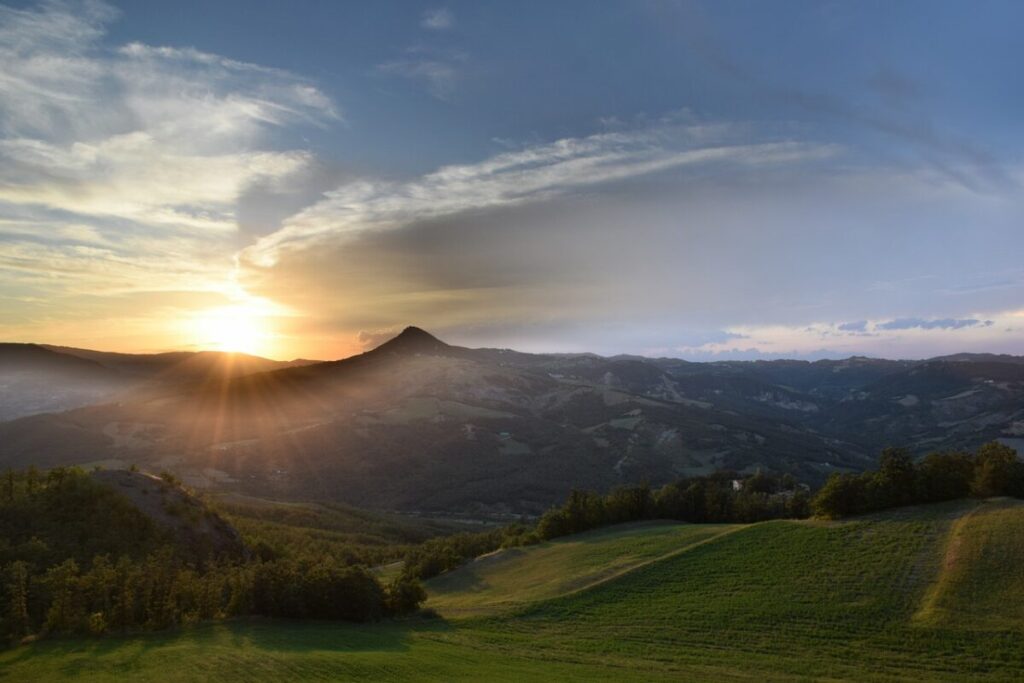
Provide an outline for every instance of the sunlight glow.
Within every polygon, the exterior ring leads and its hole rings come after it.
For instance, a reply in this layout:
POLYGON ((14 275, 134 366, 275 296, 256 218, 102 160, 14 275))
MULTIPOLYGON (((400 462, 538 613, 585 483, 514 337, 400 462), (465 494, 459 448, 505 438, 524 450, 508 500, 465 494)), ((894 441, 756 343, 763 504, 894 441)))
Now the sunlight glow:
POLYGON ((274 336, 271 332, 269 322, 264 312, 254 305, 235 305, 203 311, 192 319, 190 332, 196 346, 206 350, 215 350, 229 352, 239 352, 256 355, 269 355, 272 350, 274 336))

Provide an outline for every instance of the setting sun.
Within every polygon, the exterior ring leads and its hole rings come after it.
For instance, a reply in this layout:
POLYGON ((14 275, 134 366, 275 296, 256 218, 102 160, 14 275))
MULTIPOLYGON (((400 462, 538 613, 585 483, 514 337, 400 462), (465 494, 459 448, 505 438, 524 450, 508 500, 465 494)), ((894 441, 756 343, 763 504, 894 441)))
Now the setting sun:
POLYGON ((255 307, 241 305, 214 309, 202 312, 193 319, 191 333, 194 337, 195 345, 205 350, 215 350, 229 352, 239 352, 257 355, 268 355, 272 339, 268 322, 264 314, 255 307))

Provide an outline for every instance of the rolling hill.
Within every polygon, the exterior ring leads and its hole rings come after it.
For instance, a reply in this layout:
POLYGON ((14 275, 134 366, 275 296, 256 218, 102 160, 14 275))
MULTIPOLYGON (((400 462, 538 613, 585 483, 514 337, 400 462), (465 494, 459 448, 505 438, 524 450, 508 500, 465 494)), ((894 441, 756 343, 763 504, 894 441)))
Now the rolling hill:
MULTIPOLYGON (((1016 357, 967 355, 917 362, 852 358, 841 361, 794 361, 690 363, 676 359, 606 358, 590 354, 530 354, 498 349, 471 349, 449 345, 418 328, 408 328, 394 339, 365 354, 337 361, 268 368, 259 360, 237 359, 228 371, 222 357, 195 354, 170 366, 178 382, 159 380, 168 373, 148 370, 148 380, 106 403, 0 423, 0 463, 16 466, 99 462, 111 468, 134 463, 177 471, 188 484, 274 497, 334 500, 359 506, 408 511, 455 511, 501 518, 539 512, 575 487, 603 490, 625 483, 647 482, 653 485, 718 469, 787 471, 814 485, 832 472, 869 468, 884 445, 908 445, 920 453, 935 449, 969 448, 998 437, 1016 446, 1024 432, 1024 365, 1016 357)), ((70 349, 76 356, 125 375, 157 361, 70 349)))
POLYGON ((1024 618, 1019 609, 1020 568, 1024 563, 1018 531, 1024 520, 1024 503, 995 499, 906 508, 840 522, 768 522, 729 529, 674 524, 615 527, 529 548, 505 557, 485 558, 429 582, 430 599, 441 619, 415 619, 364 626, 264 621, 241 621, 205 626, 180 634, 43 642, 0 654, 0 680, 146 680, 158 675, 165 680, 271 680, 285 677, 339 680, 551 680, 707 680, 1008 681, 1024 676, 1024 618), (186 670, 173 661, 196 661, 186 670))
POLYGON ((154 354, 131 354, 94 351, 69 347, 33 344, 0 343, 0 421, 38 414, 63 411, 88 405, 116 400, 132 390, 138 391, 169 387, 189 389, 193 386, 225 381, 234 377, 281 368, 300 366, 316 362, 299 359, 283 362, 237 353, 213 352, 173 352, 154 354))
POLYGON ((0 425, 0 463, 45 465, 101 461, 109 467, 133 462, 175 468, 189 484, 232 486, 262 495, 331 499, 357 505, 409 510, 455 510, 505 514, 539 512, 577 486, 604 489, 625 482, 664 482, 687 472, 704 473, 720 467, 767 467, 819 478, 833 463, 855 468, 868 462, 860 456, 847 456, 800 427, 714 408, 704 402, 640 392, 636 383, 668 378, 654 366, 589 357, 551 357, 452 347, 413 327, 374 350, 350 359, 260 373, 180 389, 168 386, 137 393, 133 399, 51 415, 38 415, 0 425))
POLYGON ((28 415, 58 411, 103 401, 129 385, 129 381, 117 372, 91 360, 57 352, 35 344, 1 343, 0 348, 0 421, 9 420, 28 415))

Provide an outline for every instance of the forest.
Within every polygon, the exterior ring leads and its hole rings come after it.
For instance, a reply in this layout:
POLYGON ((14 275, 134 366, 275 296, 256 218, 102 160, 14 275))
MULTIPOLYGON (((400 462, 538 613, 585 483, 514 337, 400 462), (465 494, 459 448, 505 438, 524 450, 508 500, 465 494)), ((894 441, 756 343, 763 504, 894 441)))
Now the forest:
POLYGON ((257 553, 211 555, 206 548, 182 545, 116 492, 81 470, 60 468, 42 474, 34 470, 6 473, 0 498, 0 606, 0 633, 13 641, 32 635, 160 630, 206 620, 246 615, 343 620, 361 622, 413 612, 426 596, 419 584, 402 576, 385 586, 364 566, 350 564, 347 558, 293 549, 289 554, 268 556, 257 553))

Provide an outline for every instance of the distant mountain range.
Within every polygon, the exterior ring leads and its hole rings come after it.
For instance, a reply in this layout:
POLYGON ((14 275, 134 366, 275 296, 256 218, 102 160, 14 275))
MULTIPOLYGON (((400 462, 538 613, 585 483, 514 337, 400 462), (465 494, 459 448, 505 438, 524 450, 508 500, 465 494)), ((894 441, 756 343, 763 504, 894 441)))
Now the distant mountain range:
POLYGON ((18 344, 0 344, 0 420, 0 466, 87 464, 124 467, 131 463, 176 471, 187 483, 276 496, 332 499, 366 507, 412 511, 455 511, 494 515, 536 512, 576 487, 604 490, 625 483, 659 484, 683 476, 721 469, 787 471, 810 483, 819 483, 831 472, 869 468, 885 445, 904 445, 919 451, 972 447, 997 437, 1016 447, 1024 446, 1024 357, 966 353, 918 362, 868 359, 691 363, 677 359, 583 354, 530 354, 498 349, 470 349, 449 345, 412 326, 377 349, 345 360, 279 362, 240 354, 184 353, 133 355, 18 344))
POLYGON ((40 413, 60 411, 108 400, 127 390, 148 385, 184 385, 214 381, 259 372, 314 363, 303 359, 283 362, 237 353, 209 352, 172 352, 153 354, 134 354, 103 352, 70 347, 30 344, 0 343, 0 421, 40 413))

